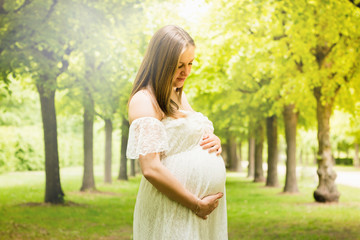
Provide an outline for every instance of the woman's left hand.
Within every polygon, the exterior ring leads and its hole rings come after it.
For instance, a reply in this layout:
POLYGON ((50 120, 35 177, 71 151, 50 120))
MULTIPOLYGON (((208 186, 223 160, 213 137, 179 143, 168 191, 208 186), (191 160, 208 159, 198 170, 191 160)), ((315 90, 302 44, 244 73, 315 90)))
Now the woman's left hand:
POLYGON ((203 137, 202 141, 200 142, 200 146, 202 146, 204 150, 208 149, 209 153, 216 152, 216 154, 218 157, 221 153, 222 151, 220 138, 213 134, 205 134, 203 137))

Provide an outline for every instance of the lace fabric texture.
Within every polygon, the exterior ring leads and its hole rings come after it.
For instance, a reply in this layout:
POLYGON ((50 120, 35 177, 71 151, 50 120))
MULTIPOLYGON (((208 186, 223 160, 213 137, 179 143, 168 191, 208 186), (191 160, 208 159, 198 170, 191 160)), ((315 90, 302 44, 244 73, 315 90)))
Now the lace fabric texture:
POLYGON ((142 117, 144 118, 139 118, 133 121, 130 127, 129 131, 128 146, 126 156, 130 159, 138 159, 140 155, 145 155, 149 153, 163 152, 168 149, 168 145, 167 136, 164 126, 158 119, 151 117, 142 117))
MULTIPOLYGON (((161 152, 161 162, 183 186, 199 198, 219 192, 225 193, 225 187, 226 173, 223 159, 214 153, 209 154, 207 150, 203 150, 199 143, 204 135, 214 132, 213 126, 207 117, 197 112, 184 111, 187 117, 176 119, 168 117, 160 121, 154 118, 141 118, 134 120, 130 127, 127 154, 128 158, 137 159, 139 155, 154 152, 161 152)), ((134 211, 133 234, 133 240, 157 240, 161 239, 172 240, 188 239, 197 240, 219 240, 228 239, 227 232, 226 196, 219 200, 219 206, 204 220, 195 215, 192 211, 173 201, 160 192, 149 182, 143 177, 141 181, 134 211)))

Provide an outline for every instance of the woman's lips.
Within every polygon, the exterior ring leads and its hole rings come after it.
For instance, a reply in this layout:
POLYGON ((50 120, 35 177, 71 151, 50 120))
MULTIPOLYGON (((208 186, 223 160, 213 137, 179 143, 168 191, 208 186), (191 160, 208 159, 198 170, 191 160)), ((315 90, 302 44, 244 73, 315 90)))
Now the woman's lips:
POLYGON ((177 80, 181 81, 185 81, 185 78, 177 78, 177 80))

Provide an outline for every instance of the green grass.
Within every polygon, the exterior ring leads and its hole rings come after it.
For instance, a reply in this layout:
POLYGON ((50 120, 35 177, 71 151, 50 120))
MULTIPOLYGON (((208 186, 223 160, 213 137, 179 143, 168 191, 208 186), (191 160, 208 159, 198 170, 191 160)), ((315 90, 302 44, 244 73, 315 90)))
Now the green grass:
MULTIPOLYGON (((0 239, 57 239, 61 240, 78 239, 82 240, 89 239, 131 239, 132 231, 132 215, 140 177, 132 178, 128 181, 114 181, 111 185, 102 183, 102 169, 96 168, 96 180, 99 193, 80 193, 82 174, 82 168, 66 168, 61 171, 62 186, 66 194, 67 206, 53 206, 45 204, 29 204, 33 203, 42 203, 44 195, 44 174, 40 172, 22 172, 8 173, 0 175, 0 239)), ((360 189, 338 185, 341 194, 340 203, 336 204, 318 204, 313 202, 312 193, 316 186, 314 179, 301 177, 299 184, 300 194, 281 194, 281 188, 266 188, 263 183, 253 183, 242 174, 229 173, 227 180, 227 199, 229 239, 360 239, 360 189)))

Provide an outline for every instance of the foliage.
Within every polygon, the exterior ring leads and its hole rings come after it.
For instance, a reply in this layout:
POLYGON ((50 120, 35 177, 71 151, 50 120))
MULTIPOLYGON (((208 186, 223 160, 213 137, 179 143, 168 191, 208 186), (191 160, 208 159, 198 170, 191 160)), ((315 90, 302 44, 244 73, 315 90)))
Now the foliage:
MULTIPOLYGON (((284 105, 295 103, 297 109, 300 113, 300 124, 307 128, 314 127, 315 111, 315 102, 311 91, 316 87, 322 86, 323 102, 334 96, 335 90, 341 86, 348 87, 353 94, 353 98, 346 104, 352 104, 357 101, 358 97, 357 91, 360 84, 358 79, 359 37, 359 10, 347 1, 302 1, 298 2, 290 1, 240 1, 222 1, 212 2, 212 7, 207 20, 222 24, 211 24, 203 26, 201 41, 206 42, 202 47, 207 48, 200 53, 200 61, 201 68, 195 74, 200 78, 197 83, 191 85, 199 90, 194 95, 198 96, 199 102, 207 100, 200 97, 203 92, 210 92, 223 98, 216 98, 219 105, 226 109, 230 105, 234 105, 238 112, 228 111, 226 119, 231 119, 233 115, 238 116, 248 115, 250 119, 274 115, 280 115, 284 105), (252 97, 241 97, 246 94, 252 97), (232 96, 230 102, 227 96, 232 96)), ((244 126, 244 120, 230 125, 244 126)), ((216 110, 212 109, 208 111, 215 115, 216 110)), ((219 116, 224 116, 224 112, 220 112, 219 116)))
POLYGON ((2 133, 0 136, 0 172, 9 171, 44 170, 43 153, 43 147, 41 131, 41 127, 23 127, 19 128, 11 126, 6 127, 0 127, 2 133), (33 134, 37 132, 39 134, 33 134))
POLYGON ((354 162, 353 164, 353 159, 351 158, 335 158, 335 163, 338 165, 342 165, 353 166, 354 162))
MULTIPOLYGON (((160 1, 109 0, 104 2, 71 0, 61 1, 43 0, 39 1, 15 0, 0 1, 0 101, 0 125, 13 126, 38 125, 40 121, 39 106, 34 93, 35 84, 44 83, 46 75, 54 81, 44 84, 51 89, 57 88, 56 103, 57 114, 62 118, 59 125, 60 143, 74 140, 78 152, 81 146, 80 142, 82 105, 84 93, 89 92, 94 99, 96 112, 103 118, 111 118, 118 130, 122 118, 127 112, 127 103, 132 83, 150 37, 157 29, 166 24, 176 24, 182 26, 194 37, 197 47, 192 76, 187 79, 185 91, 194 109, 207 115, 214 123, 216 133, 225 140, 227 131, 235 133, 239 141, 246 139, 248 129, 256 120, 273 115, 280 116, 284 105, 295 104, 300 116, 299 120, 302 130, 311 132, 316 128, 314 88, 321 87, 323 103, 336 94, 336 89, 340 88, 335 104, 338 111, 352 113, 343 118, 350 119, 349 124, 341 124, 341 115, 334 118, 340 121, 332 122, 333 150, 341 140, 351 144, 360 141, 359 109, 360 75, 359 67, 360 49, 359 43, 360 9, 350 1, 343 0, 265 1, 238 0, 234 1, 160 1)), ((308 154, 312 153, 314 134, 310 133, 304 138, 301 132, 298 137, 302 150, 308 154)), ((74 150, 64 146, 60 157, 65 156, 66 166, 78 163, 81 153, 73 154, 74 150)), ((30 154, 30 149, 38 149, 30 139, 19 138, 19 146, 27 146, 26 141, 32 146, 21 148, 30 154)), ((8 162, 17 161, 13 151, 2 150, 0 155, 12 156, 8 162)), ((13 142, 4 144, 4 149, 15 149, 13 142)), ((283 122, 279 121, 281 133, 283 122)))
POLYGON ((349 153, 353 148, 354 144, 357 140, 357 134, 358 134, 356 126, 358 124, 356 120, 355 122, 356 112, 352 113, 342 112, 344 111, 335 110, 332 118, 331 119, 331 133, 332 149, 337 151, 337 157, 345 157, 343 156, 349 157, 349 153), (341 156, 340 155, 341 153, 346 153, 341 156))
POLYGON ((14 79, 9 83, 8 89, 13 93, 9 95, 7 93, 0 102, 0 125, 5 126, 35 125, 40 121, 40 113, 38 101, 38 96, 34 90, 32 85, 25 79, 21 81, 14 79))
MULTIPOLYGON (((41 126, 38 125, 34 126, 0 126, 0 173, 7 172, 32 170, 31 171, 44 169, 44 153, 43 138, 41 126)), ((79 125, 81 125, 81 119, 77 119, 73 117, 61 117, 59 119, 59 153, 60 167, 79 166, 83 165, 82 138, 82 133, 79 129, 79 125)), ((103 131, 104 125, 103 121, 95 124, 94 131, 94 144, 96 147, 94 153, 94 163, 99 164, 103 162, 104 136, 103 131)), ((120 134, 118 129, 114 133, 113 145, 120 146, 120 134)), ((120 159, 120 151, 113 151, 113 159, 120 159)))
POLYGON ((351 118, 350 119, 350 125, 351 129, 350 134, 353 136, 355 144, 356 143, 360 143, 360 120, 359 122, 360 116, 360 101, 359 101, 355 103, 355 110, 353 113, 351 118))

